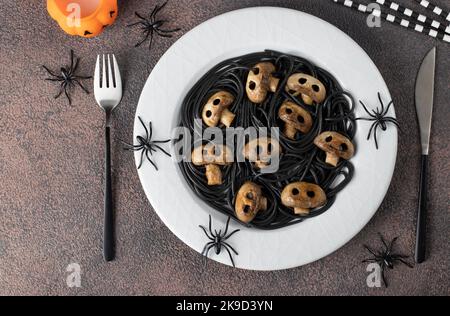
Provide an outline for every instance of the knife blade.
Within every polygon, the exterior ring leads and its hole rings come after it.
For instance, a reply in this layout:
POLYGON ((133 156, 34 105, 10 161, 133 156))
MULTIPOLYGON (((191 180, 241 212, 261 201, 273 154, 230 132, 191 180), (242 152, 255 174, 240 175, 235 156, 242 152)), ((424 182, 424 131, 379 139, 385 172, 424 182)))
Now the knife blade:
POLYGON ((426 256, 426 229, 427 209, 428 175, 428 168, 430 141, 432 120, 434 97, 435 74, 436 56, 436 46, 429 51, 423 61, 418 73, 415 90, 415 96, 416 110, 420 129, 421 145, 422 149, 421 168, 417 223, 416 242, 415 261, 418 263, 424 263, 426 256))
POLYGON ((435 71, 436 51, 436 46, 426 56, 420 68, 416 82, 415 96, 416 104, 416 109, 419 122, 421 138, 422 152, 423 155, 429 155, 429 146, 431 130, 432 117, 434 97, 435 71))

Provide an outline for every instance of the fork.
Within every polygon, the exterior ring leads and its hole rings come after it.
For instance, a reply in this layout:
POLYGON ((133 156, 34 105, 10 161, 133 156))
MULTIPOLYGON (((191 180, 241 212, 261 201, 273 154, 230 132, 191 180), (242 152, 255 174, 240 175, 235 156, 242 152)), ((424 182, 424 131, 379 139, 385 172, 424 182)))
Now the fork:
POLYGON ((100 107, 104 110, 106 116, 105 133, 106 148, 105 151, 105 191, 104 246, 104 257, 107 262, 113 261, 115 256, 114 243, 114 218, 112 198, 111 163, 111 143, 110 139, 111 125, 111 117, 114 110, 118 105, 122 98, 122 84, 119 67, 116 59, 114 55, 98 55, 95 68, 94 83, 94 92, 96 101, 100 107))

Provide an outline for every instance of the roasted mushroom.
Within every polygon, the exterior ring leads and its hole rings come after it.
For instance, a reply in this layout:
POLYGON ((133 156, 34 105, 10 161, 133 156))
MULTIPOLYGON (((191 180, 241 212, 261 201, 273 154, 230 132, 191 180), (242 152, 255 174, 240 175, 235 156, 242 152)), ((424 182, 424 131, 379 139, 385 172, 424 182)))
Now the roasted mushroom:
POLYGON ((253 68, 249 73, 246 86, 247 95, 251 102, 258 104, 264 102, 267 96, 268 92, 276 92, 279 84, 280 79, 276 78, 272 75, 276 70, 275 66, 271 63, 267 62, 256 64, 253 68))
POLYGON ((267 199, 264 197, 260 186, 252 182, 246 182, 240 189, 236 197, 235 208, 235 212, 238 219, 244 223, 249 223, 257 216, 258 212, 263 211, 267 209, 267 199))
POLYGON ((309 75, 301 73, 296 73, 289 77, 286 87, 286 91, 294 96, 297 96, 301 94, 303 101, 308 105, 318 104, 323 102, 325 100, 327 92, 325 86, 317 79, 309 75))
POLYGON ((308 215, 311 209, 314 209, 325 205, 327 201, 326 195, 322 188, 318 185, 304 182, 296 182, 290 184, 284 188, 281 196, 281 200, 283 205, 294 209, 295 214, 302 215, 308 215))
POLYGON ((224 91, 219 91, 210 97, 210 98, 203 108, 202 115, 203 120, 207 126, 212 127, 216 127, 220 123, 229 128, 234 120, 235 116, 231 111, 227 110, 234 101, 234 97, 231 93, 224 91))
POLYGON ((355 149, 353 143, 346 137, 336 132, 327 131, 321 134, 314 139, 314 144, 322 150, 326 152, 326 163, 336 167, 338 164, 340 158, 347 160, 351 159, 354 155, 355 149))
POLYGON ((255 139, 246 144, 244 148, 244 157, 251 162, 255 163, 258 168, 263 169, 271 164, 272 157, 279 156, 281 152, 281 147, 278 141, 272 138, 263 137, 255 139))
POLYGON ((192 163, 196 166, 206 166, 206 175, 208 182, 208 186, 213 186, 222 184, 222 172, 219 166, 229 165, 233 163, 233 155, 229 147, 222 145, 215 145, 211 143, 206 145, 200 146, 194 149, 192 153, 192 163))
POLYGON ((284 134, 290 139, 295 140, 297 132, 307 133, 311 130, 313 122, 312 118, 308 111, 290 101, 285 101, 280 108, 278 114, 280 119, 285 123, 284 134))

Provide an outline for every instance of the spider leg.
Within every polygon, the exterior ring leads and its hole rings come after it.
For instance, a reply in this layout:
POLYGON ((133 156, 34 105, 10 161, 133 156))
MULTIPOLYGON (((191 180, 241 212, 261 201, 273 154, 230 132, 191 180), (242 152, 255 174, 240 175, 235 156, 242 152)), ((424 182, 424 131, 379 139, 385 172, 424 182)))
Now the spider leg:
POLYGON ((213 237, 209 235, 205 227, 204 227, 200 225, 199 227, 202 229, 208 238, 209 239, 213 241, 214 239, 213 237))
POLYGON ((387 253, 390 254, 391 254, 392 251, 395 243, 398 239, 400 237, 398 237, 394 238, 390 243, 388 248, 387 246, 387 253))
MULTIPOLYGON (((141 19, 144 20, 145 20, 147 19, 142 16, 137 12, 135 12, 135 16, 136 16, 141 19)), ((143 22, 138 22, 141 23, 143 22)))
POLYGON ((230 220, 231 220, 231 217, 228 217, 226 224, 226 227, 224 232, 224 236, 226 236, 228 232, 230 220))
POLYGON ((146 33, 144 37, 135 45, 135 47, 139 47, 140 46, 147 40, 150 35, 151 31, 148 30, 144 33, 146 33))
POLYGON ((71 66, 69 70, 69 76, 72 76, 74 72, 75 73, 78 68, 79 63, 80 59, 81 58, 76 58, 75 60, 75 64, 73 64, 73 59, 71 65, 71 66))
POLYGON ((389 286, 386 280, 385 273, 385 266, 383 263, 381 266, 381 274, 383 282, 387 289, 389 286))
POLYGON ((371 137, 373 130, 377 123, 375 122, 374 122, 371 127, 368 134, 367 140, 369 140, 371 137))
POLYGON ((42 65, 43 69, 45 69, 51 76, 58 77, 57 75, 48 68, 46 66, 42 65))
POLYGON ((230 251, 226 245, 224 245, 224 247, 227 252, 232 263, 233 267, 235 267, 235 265, 232 255, 230 251))
POLYGON ((238 253, 229 243, 225 242, 221 243, 226 246, 227 247, 229 247, 237 256, 238 254, 238 253))
POLYGON ((373 256, 377 257, 379 256, 375 253, 376 252, 369 247, 370 246, 365 245, 364 244, 364 248, 370 252, 373 256))
POLYGON ((170 138, 169 140, 159 141, 152 141, 153 144, 165 144, 170 142, 171 140, 170 138))
POLYGON ((63 88, 66 98, 68 99, 69 103, 69 105, 72 105, 72 101, 68 93, 68 89, 67 91, 68 87, 66 83, 64 86, 64 90, 63 88))
POLYGON ((389 122, 393 124, 401 131, 401 128, 397 120, 393 118, 388 117, 388 118, 383 119, 387 122, 389 122))
POLYGON ((60 97, 64 90, 64 86, 65 82, 62 82, 60 86, 60 90, 59 91, 54 97, 56 99, 60 97))
POLYGON ((54 78, 46 78, 45 80, 47 81, 58 82, 64 79, 54 78))
POLYGON ((389 250, 389 247, 386 241, 382 235, 381 234, 380 232, 379 234, 378 234, 381 241, 384 246, 386 251, 389 250))
POLYGON ((82 79, 80 80, 88 79, 92 79, 92 76, 73 76, 74 79, 82 79))
POLYGON ((153 147, 153 145, 151 145, 150 147, 149 145, 149 150, 151 155, 153 155, 153 152, 157 152, 156 151, 153 147))
POLYGON ((153 44, 154 36, 154 32, 152 28, 149 33, 150 35, 150 39, 149 50, 151 50, 153 44))
POLYGON ((162 33, 174 33, 182 30, 180 29, 182 28, 168 29, 164 29, 158 28, 157 30, 162 33))
POLYGON ((355 118, 355 121, 363 120, 364 121, 373 121, 376 119, 372 118, 355 118))
MULTIPOLYGON (((381 94, 382 93, 378 92, 378 98, 381 105, 381 109, 379 113, 379 114, 383 115, 384 112, 385 114, 384 109, 384 104, 381 98, 381 94)), ((377 110, 378 112, 378 107, 377 110)))
POLYGON ((374 138, 376 146, 377 151, 379 149, 377 137, 377 130, 379 126, 379 123, 377 123, 375 124, 374 133, 374 138))
POLYGON ((212 242, 210 243, 208 243, 204 250, 204 255, 202 252, 204 262, 204 266, 208 265, 207 264, 208 255, 210 250, 214 247, 214 243, 212 242))
POLYGON ((144 146, 145 146, 145 145, 147 142, 145 138, 141 136, 137 136, 136 138, 141 145, 144 146))
POLYGON ((138 117, 138 118, 145 130, 146 134, 146 139, 149 139, 149 134, 148 130, 141 117, 138 117))
POLYGON ((399 254, 395 254, 391 256, 393 259, 406 259, 410 257, 408 256, 399 254))
POLYGON ((139 169, 141 168, 143 164, 144 156, 145 149, 143 149, 141 153, 140 162, 138 168, 139 169))
POLYGON ((73 81, 79 86, 80 86, 80 87, 86 94, 90 94, 89 90, 86 90, 88 89, 84 87, 78 80, 74 79, 73 81))
POLYGON ((394 260, 397 260, 405 265, 410 268, 413 268, 413 265, 405 260, 401 258, 397 258, 394 260))
POLYGON ((70 64, 70 69, 71 71, 74 67, 74 52, 72 48, 70 51, 70 61, 71 59, 70 64))
POLYGON ((153 132, 152 123, 150 120, 149 125, 149 135, 147 139, 150 140, 151 140, 153 136, 153 132))
POLYGON ((157 166, 151 159, 149 156, 149 154, 148 150, 145 150, 146 155, 147 159, 154 167, 157 171, 159 170, 157 166))
POLYGON ((393 104, 393 100, 391 100, 389 104, 387 106, 384 112, 383 111, 383 116, 387 115, 388 111, 389 113, 390 108, 393 104))
POLYGON ((160 36, 166 38, 171 38, 174 36, 172 35, 163 33, 159 33, 161 32, 157 29, 155 29, 155 32, 160 36))
POLYGON ((130 144, 122 140, 118 140, 126 147, 126 149, 132 150, 136 150, 136 151, 140 149, 142 149, 145 147, 142 145, 138 145, 130 144))
POLYGON ((369 116, 375 118, 375 114, 374 116, 367 108, 365 104, 364 104, 361 100, 360 103, 363 107, 365 111, 366 111, 369 116))
POLYGON ((142 21, 137 22, 133 23, 127 25, 127 27, 132 27, 137 25, 142 24, 142 21))
POLYGON ((203 256, 207 256, 208 253, 210 249, 209 247, 212 246, 214 246, 214 243, 212 242, 210 242, 206 244, 201 253, 203 256))
POLYGON ((125 147, 124 148, 125 150, 134 151, 138 151, 144 149, 144 146, 142 145, 132 145, 127 143, 123 141, 119 141, 123 143, 125 147))
POLYGON ((149 18, 152 21, 154 21, 155 17, 157 13, 157 10, 159 10, 159 5, 157 4, 152 11, 149 18))
POLYGON ((205 247, 202 252, 203 260, 204 261, 203 263, 205 267, 207 264, 208 255, 210 250, 214 247, 214 243, 213 242, 209 242, 211 243, 208 243, 205 247))
POLYGON ((212 230, 212 218, 210 214, 209 217, 209 231, 211 234, 211 236, 214 236, 214 234, 212 230))
POLYGON ((236 233, 240 231, 240 229, 238 229, 234 231, 227 236, 225 236, 223 240, 227 240, 228 239, 236 233))
POLYGON ((165 3, 160 6, 157 5, 155 8, 154 12, 152 14, 153 17, 157 17, 155 16, 163 9, 164 9, 168 2, 167 0, 165 3))
POLYGON ((372 259, 366 259, 361 262, 363 263, 374 263, 378 262, 378 260, 374 258, 370 258, 372 259))
POLYGON ((172 156, 168 153, 168 152, 158 145, 155 144, 154 146, 160 150, 166 155, 170 157, 172 156))

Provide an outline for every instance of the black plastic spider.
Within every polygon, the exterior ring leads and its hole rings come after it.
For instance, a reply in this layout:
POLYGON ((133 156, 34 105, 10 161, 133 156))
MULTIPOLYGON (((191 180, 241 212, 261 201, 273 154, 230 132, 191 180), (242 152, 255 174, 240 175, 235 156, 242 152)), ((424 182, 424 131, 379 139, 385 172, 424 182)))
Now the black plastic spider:
POLYGON ((235 264, 230 250, 238 255, 237 251, 229 244, 226 242, 231 236, 240 231, 240 228, 228 234, 229 225, 231 218, 228 218, 225 230, 222 234, 222 230, 218 231, 216 230, 212 231, 212 219, 210 214, 209 219, 209 234, 207 229, 201 225, 199 226, 204 232, 210 241, 205 246, 201 254, 206 258, 208 258, 208 252, 214 247, 216 255, 220 255, 222 248, 227 251, 234 268, 235 264))
POLYGON ((152 122, 149 123, 149 128, 148 130, 140 116, 138 117, 141 123, 144 128, 146 133, 145 137, 137 136, 138 145, 132 145, 122 141, 126 145, 125 150, 132 151, 141 151, 141 156, 140 163, 138 169, 142 168, 144 158, 144 154, 147 159, 154 167, 158 171, 157 165, 151 160, 150 156, 152 156, 153 152, 157 152, 158 148, 162 152, 169 157, 172 157, 169 153, 157 144, 162 144, 170 142, 172 140, 156 141, 152 140, 153 133, 152 122))
POLYGON ((50 78, 46 78, 47 81, 60 82, 60 87, 59 92, 55 95, 55 99, 59 98, 63 92, 64 92, 69 102, 69 105, 73 104, 69 95, 68 89, 76 84, 86 93, 89 94, 89 92, 82 84, 79 80, 91 79, 91 76, 79 76, 75 74, 76 70, 77 70, 80 58, 75 59, 73 50, 70 50, 70 56, 71 60, 69 68, 61 67, 61 74, 57 74, 44 65, 42 66, 51 76, 50 78))
POLYGON ((367 108, 365 104, 361 100, 360 103, 364 108, 364 109, 370 117, 368 118, 357 118, 356 120, 374 121, 371 127, 367 138, 368 141, 371 137, 373 131, 376 148, 378 151, 379 145, 378 147, 377 130, 379 126, 384 131, 388 130, 387 129, 387 123, 391 123, 395 125, 399 130, 400 128, 399 124, 396 118, 388 116, 386 116, 389 110, 393 103, 393 101, 390 102, 386 108, 385 107, 383 102, 381 98, 381 94, 378 92, 378 98, 381 104, 381 108, 377 108, 371 112, 367 108))
POLYGON ((142 30, 144 36, 142 40, 135 45, 136 48, 141 45, 150 37, 149 51, 151 50, 154 37, 155 33, 161 37, 170 38, 174 36, 171 34, 177 32, 181 30, 180 28, 170 29, 162 29, 163 25, 169 21, 165 20, 161 20, 157 18, 158 13, 167 5, 168 1, 167 1, 162 5, 156 5, 148 19, 143 16, 137 12, 134 13, 140 20, 140 21, 127 25, 130 27, 140 25, 140 29, 142 30))
POLYGON ((365 245, 364 246, 374 257, 363 260, 363 263, 377 263, 380 265, 383 283, 384 283, 387 289, 388 285, 385 276, 385 268, 394 269, 395 264, 399 262, 409 267, 409 268, 413 268, 413 265, 405 260, 409 258, 408 256, 393 253, 393 248, 395 243, 398 239, 398 237, 394 238, 388 245, 387 243, 381 234, 378 234, 384 247, 381 251, 376 251, 365 245))

